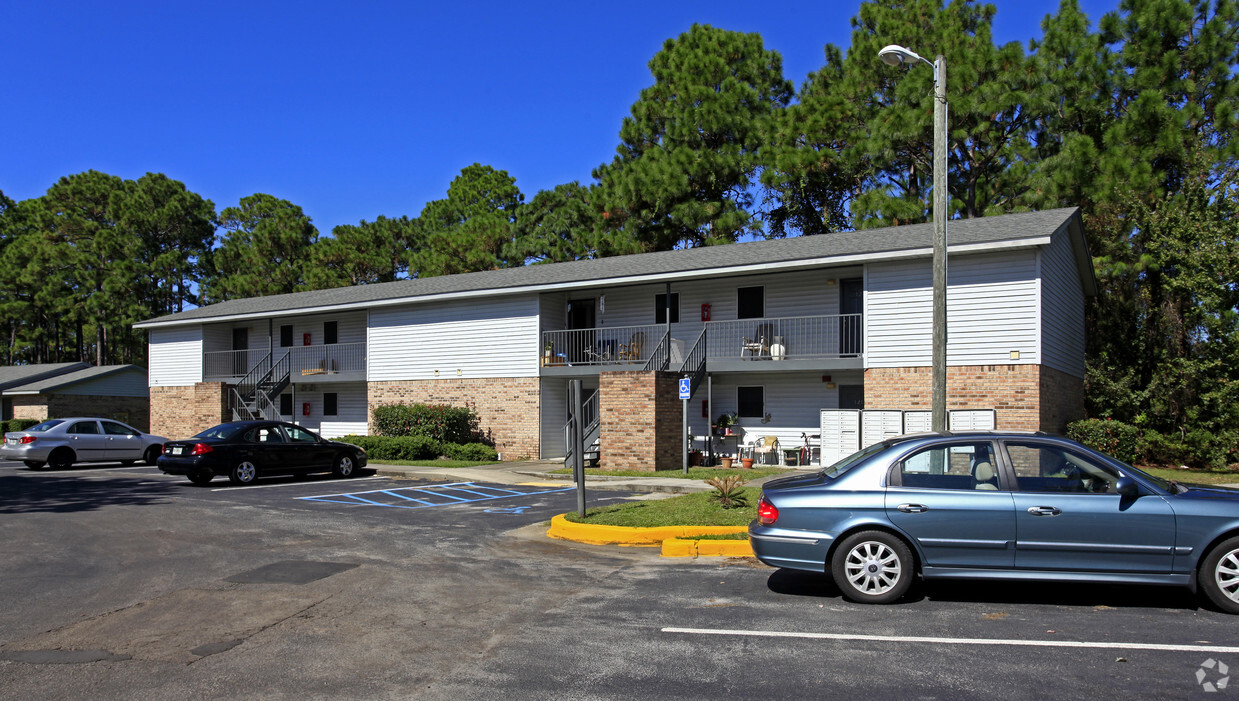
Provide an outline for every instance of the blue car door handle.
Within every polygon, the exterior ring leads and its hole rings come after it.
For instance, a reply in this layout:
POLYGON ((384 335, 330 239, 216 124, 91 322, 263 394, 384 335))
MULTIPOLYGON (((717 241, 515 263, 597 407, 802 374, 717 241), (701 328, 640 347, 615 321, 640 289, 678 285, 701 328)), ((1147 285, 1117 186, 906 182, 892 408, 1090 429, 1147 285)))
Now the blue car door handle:
POLYGON ((1061 510, 1055 507, 1043 506, 1035 506, 1027 509, 1027 512, 1035 516, 1056 516, 1062 514, 1061 510))
POLYGON ((930 507, 920 504, 905 503, 898 506, 897 510, 906 513, 922 513, 928 511, 930 507))

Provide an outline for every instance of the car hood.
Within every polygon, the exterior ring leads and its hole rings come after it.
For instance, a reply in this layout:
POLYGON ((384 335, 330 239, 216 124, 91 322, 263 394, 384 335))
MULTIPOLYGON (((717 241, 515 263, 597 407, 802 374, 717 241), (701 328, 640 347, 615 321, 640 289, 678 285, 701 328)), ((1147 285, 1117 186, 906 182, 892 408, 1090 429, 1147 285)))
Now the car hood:
POLYGON ((1239 488, 1228 487, 1224 486, 1197 484, 1178 482, 1180 487, 1186 488, 1186 490, 1176 495, 1180 498, 1220 499, 1231 500, 1239 500, 1239 488))
POLYGON ((763 490, 772 491, 820 483, 824 479, 820 473, 806 475, 791 475, 770 480, 761 485, 763 490))

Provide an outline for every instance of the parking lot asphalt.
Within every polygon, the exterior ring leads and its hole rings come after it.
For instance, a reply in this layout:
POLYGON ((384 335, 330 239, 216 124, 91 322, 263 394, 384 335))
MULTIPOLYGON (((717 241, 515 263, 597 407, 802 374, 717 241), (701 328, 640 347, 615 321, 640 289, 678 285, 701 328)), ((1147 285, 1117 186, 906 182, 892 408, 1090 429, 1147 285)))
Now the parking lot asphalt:
MULTIPOLYGON (((573 509, 576 495, 547 479, 515 485, 453 471, 457 479, 278 478, 249 487, 195 486, 141 467, 100 466, 53 473, 0 465, 0 601, 0 690, 5 698, 453 698, 824 698, 887 695, 921 698, 1178 698, 1216 689, 1239 658, 1236 618, 1205 609, 1185 590, 1145 587, 939 582, 918 586, 906 601, 890 607, 847 603, 823 576, 772 569, 748 559, 667 560, 653 549, 579 545, 546 539, 545 514, 573 509)), ((597 498, 628 499, 633 493, 613 492, 597 498)))

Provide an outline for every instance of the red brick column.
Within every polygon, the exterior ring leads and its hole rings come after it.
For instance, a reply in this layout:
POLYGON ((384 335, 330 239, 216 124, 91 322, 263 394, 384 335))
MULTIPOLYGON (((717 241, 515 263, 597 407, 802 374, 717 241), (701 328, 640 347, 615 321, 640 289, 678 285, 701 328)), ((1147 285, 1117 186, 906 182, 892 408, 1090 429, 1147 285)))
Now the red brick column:
POLYGON ((601 468, 615 470, 642 470, 679 469, 682 464, 682 405, 678 397, 678 373, 658 371, 601 372, 599 384, 601 468))
POLYGON ((226 416, 226 388, 223 382, 204 382, 189 386, 166 386, 150 388, 150 432, 173 440, 187 438, 231 418, 226 416))

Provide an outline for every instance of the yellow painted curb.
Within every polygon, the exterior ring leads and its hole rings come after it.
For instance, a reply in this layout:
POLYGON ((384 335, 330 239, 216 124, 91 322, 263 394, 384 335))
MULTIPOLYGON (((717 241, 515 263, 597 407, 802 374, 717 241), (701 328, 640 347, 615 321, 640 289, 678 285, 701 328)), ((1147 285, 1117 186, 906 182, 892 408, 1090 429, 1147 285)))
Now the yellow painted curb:
POLYGON ((672 538, 662 541, 662 557, 686 557, 709 556, 744 557, 755 557, 749 540, 698 540, 690 538, 672 538))
MULTIPOLYGON (((606 544, 648 546, 660 545, 669 539, 705 535, 747 532, 747 526, 673 526, 644 528, 574 523, 567 520, 564 513, 553 517, 547 535, 556 538, 591 544, 606 544)), ((742 542, 747 546, 747 541, 735 541, 742 542)))

